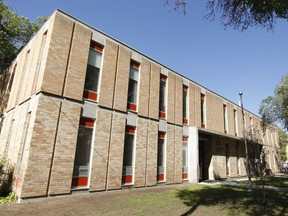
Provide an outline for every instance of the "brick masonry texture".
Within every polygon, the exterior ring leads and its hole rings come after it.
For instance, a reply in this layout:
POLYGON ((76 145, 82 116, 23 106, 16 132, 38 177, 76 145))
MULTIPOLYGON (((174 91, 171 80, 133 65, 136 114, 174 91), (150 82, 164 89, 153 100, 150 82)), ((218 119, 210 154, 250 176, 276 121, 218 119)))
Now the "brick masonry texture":
POLYGON ((24 179, 25 183, 23 186, 21 197, 46 196, 47 192, 48 182, 51 165, 51 163, 53 148, 56 132, 57 123, 59 114, 60 102, 56 101, 51 98, 44 96, 40 98, 37 111, 34 128, 32 139, 30 145, 29 158, 26 173, 24 179))
POLYGON ((175 97, 175 104, 174 102, 175 110, 175 124, 182 125, 183 123, 183 81, 181 77, 180 76, 176 76, 175 97))
POLYGON ((51 38, 46 64, 43 81, 42 86, 43 91, 51 93, 57 95, 62 95, 62 93, 67 64, 68 62, 69 52, 71 44, 71 40, 74 23, 70 20, 64 17, 63 15, 56 13, 51 38))
POLYGON ((167 122, 171 123, 175 123, 175 89, 176 75, 170 71, 169 70, 166 86, 167 90, 166 91, 168 95, 167 98, 167 122))
POLYGON ((140 187, 145 186, 146 164, 147 158, 146 160, 147 153, 147 149, 148 121, 144 119, 139 118, 138 121, 136 144, 135 167, 135 172, 134 183, 135 187, 140 187))
POLYGON ((124 146, 125 124, 126 120, 125 115, 121 114, 113 113, 112 122, 111 136, 110 145, 109 159, 108 174, 107 189, 117 189, 121 188, 122 173, 123 155, 124 146))
POLYGON ((167 135, 166 146, 166 184, 171 184, 175 183, 175 130, 174 126, 170 125, 167 125, 167 132, 166 137, 167 135))
POLYGON ((148 117, 149 107, 150 103, 153 103, 153 101, 150 101, 149 98, 149 92, 150 88, 149 84, 150 84, 151 65, 149 61, 145 58, 142 58, 141 62, 140 71, 140 75, 141 77, 139 85, 139 100, 138 115, 148 117))
POLYGON ((119 54, 117 63, 117 67, 116 80, 114 94, 114 100, 113 109, 121 111, 126 112, 127 108, 127 97, 129 77, 130 65, 131 56, 131 52, 125 48, 121 46, 119 48, 119 54))
POLYGON ((175 127, 175 162, 175 169, 174 167, 175 173, 175 178, 174 182, 177 183, 181 183, 182 181, 182 140, 183 132, 181 127, 175 127))
POLYGON ((62 103, 59 122, 58 125, 57 136, 54 150, 54 154, 51 173, 51 176, 48 195, 52 195, 70 193, 71 185, 71 177, 73 173, 74 159, 75 157, 76 145, 78 130, 81 106, 72 103, 67 101, 63 101, 62 103))
POLYGON ((116 67, 118 55, 118 52, 119 46, 113 42, 107 39, 106 42, 104 51, 103 62, 103 66, 101 74, 101 80, 99 96, 99 105, 109 108, 112 108, 114 94, 114 90, 116 71, 116 67))
POLYGON ((86 74, 86 70, 88 58, 87 54, 89 50, 91 35, 91 31, 81 25, 76 23, 74 26, 74 29, 72 41, 70 49, 70 53, 65 83, 64 90, 64 96, 70 98, 77 100, 82 100, 83 91, 85 78, 86 74))
POLYGON ((157 157, 158 137, 158 123, 154 121, 149 121, 148 126, 148 135, 147 154, 147 159, 146 178, 146 186, 151 186, 156 185, 157 165, 157 157))
POLYGON ((157 65, 153 63, 151 63, 151 73, 150 78, 151 76, 150 83, 150 90, 149 109, 149 117, 153 119, 158 119, 159 117, 159 95, 160 71, 160 67, 157 65), (153 76, 153 80, 152 78, 153 76))
POLYGON ((97 112, 96 124, 95 133, 92 162, 92 166, 90 184, 90 191, 104 190, 106 189, 107 173, 108 163, 109 147, 110 143, 111 123, 112 114, 111 112, 99 109, 97 112))

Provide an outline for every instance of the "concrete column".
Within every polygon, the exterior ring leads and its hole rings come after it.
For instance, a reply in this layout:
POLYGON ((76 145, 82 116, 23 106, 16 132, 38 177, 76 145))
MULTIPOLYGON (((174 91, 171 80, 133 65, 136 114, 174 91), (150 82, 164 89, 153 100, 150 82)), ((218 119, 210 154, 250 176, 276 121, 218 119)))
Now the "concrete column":
POLYGON ((198 131, 197 127, 189 127, 189 131, 188 148, 188 178, 190 183, 195 183, 199 182, 198 175, 198 171, 199 151, 199 144, 198 131))

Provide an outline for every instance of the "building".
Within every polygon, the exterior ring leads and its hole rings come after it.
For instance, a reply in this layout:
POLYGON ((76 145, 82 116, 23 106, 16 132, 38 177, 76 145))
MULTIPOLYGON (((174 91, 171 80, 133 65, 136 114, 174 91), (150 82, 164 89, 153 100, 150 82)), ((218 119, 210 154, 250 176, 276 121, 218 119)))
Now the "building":
MULTIPOLYGON (((245 176, 245 152, 242 131, 242 112, 239 106, 181 75, 130 47, 59 10, 55 12, 19 54, 6 73, 1 76, 1 108, 0 155, 8 160, 14 167, 14 190, 21 199, 65 194, 69 194, 75 190, 102 191, 119 189, 127 187, 144 187, 180 183, 184 181, 197 182, 207 179, 226 178, 245 176)), ((279 171, 279 146, 277 129, 268 129, 264 135, 260 133, 260 118, 245 110, 246 127, 254 142, 249 144, 249 153, 256 155, 264 146, 267 152, 269 166, 273 172, 279 171)))

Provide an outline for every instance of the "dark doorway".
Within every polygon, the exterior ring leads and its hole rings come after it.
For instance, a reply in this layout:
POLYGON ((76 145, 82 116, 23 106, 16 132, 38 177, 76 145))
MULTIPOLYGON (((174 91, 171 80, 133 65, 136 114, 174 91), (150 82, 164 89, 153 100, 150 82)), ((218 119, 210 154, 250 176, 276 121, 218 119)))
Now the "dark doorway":
POLYGON ((203 133, 199 134, 199 182, 204 181, 209 179, 209 167, 211 162, 212 154, 211 135, 205 134, 204 133, 202 134, 203 133))

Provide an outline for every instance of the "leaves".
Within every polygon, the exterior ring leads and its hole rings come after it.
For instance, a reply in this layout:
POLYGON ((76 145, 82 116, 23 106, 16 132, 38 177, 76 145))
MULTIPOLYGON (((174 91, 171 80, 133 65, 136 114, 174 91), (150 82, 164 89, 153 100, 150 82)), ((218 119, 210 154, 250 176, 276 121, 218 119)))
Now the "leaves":
POLYGON ((0 48, 1 46, 0 53, 0 74, 3 73, 7 69, 22 47, 27 44, 30 39, 38 30, 47 19, 46 17, 39 17, 35 23, 31 22, 26 18, 22 16, 19 16, 12 11, 8 7, 4 2, 0 0, 0 48))

